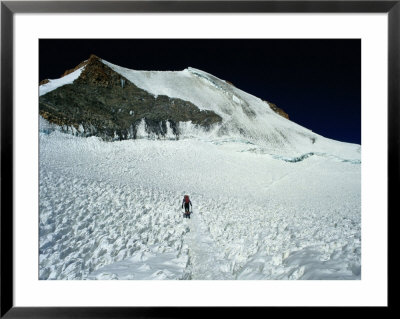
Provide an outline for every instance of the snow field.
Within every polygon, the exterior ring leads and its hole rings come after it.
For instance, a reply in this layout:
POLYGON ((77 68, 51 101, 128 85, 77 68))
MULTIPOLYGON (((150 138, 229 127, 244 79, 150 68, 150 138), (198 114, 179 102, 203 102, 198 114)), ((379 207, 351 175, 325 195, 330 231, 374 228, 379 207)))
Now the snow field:
MULTIPOLYGON (((170 202, 173 197, 157 193, 138 187, 118 186, 85 178, 62 176, 41 169, 40 202, 40 279, 85 279, 92 272, 103 266, 135 256, 141 260, 148 258, 153 251, 159 255, 174 252, 174 257, 182 256, 179 260, 182 265, 181 269, 175 270, 182 272, 186 265, 187 260, 186 253, 187 248, 183 247, 183 235, 188 231, 181 222, 181 216, 176 213, 176 203, 170 202), (155 196, 160 200, 158 210, 154 209, 155 196)), ((154 273, 155 279, 165 275, 160 267, 154 273)), ((175 279, 180 273, 174 273, 171 279, 175 279)), ((132 273, 130 279, 137 279, 132 273)))
POLYGON ((232 272, 236 279, 358 279, 360 274, 360 232, 359 225, 351 219, 347 219, 342 216, 332 216, 332 212, 327 212, 322 216, 316 213, 307 213, 290 216, 290 212, 282 210, 268 216, 262 216, 258 213, 247 214, 239 220, 222 220, 216 217, 209 220, 210 230, 218 245, 224 246, 226 260, 234 260, 232 272))
POLYGON ((211 141, 196 139, 173 141, 135 140, 107 143, 95 138, 80 138, 56 132, 49 134, 40 133, 40 188, 39 227, 40 279, 291 279, 361 279, 361 185, 359 164, 328 156, 310 156, 298 162, 288 162, 268 154, 261 154, 248 150, 259 146, 237 141, 211 141), (191 219, 183 219, 180 208, 182 197, 187 192, 191 197, 194 212, 191 219))

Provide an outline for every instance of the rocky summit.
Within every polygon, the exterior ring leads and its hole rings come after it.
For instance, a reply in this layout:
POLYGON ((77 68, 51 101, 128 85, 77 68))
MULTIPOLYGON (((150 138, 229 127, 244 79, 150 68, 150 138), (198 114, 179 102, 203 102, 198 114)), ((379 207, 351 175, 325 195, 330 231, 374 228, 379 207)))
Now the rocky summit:
MULTIPOLYGON (((138 126, 144 121, 147 133, 163 138, 167 133, 168 129, 172 130, 174 136, 179 139, 179 122, 186 122, 190 121, 195 125, 200 126, 207 131, 212 125, 222 121, 222 117, 210 110, 201 110, 191 102, 176 98, 172 98, 165 95, 154 95, 138 87, 123 76, 113 70, 105 64, 96 55, 91 55, 89 59, 81 63, 76 67, 67 71, 63 74, 64 78, 81 69, 81 73, 72 83, 63 85, 40 96, 39 101, 39 114, 49 122, 60 126, 63 130, 67 131, 73 128, 83 136, 98 136, 107 140, 136 138, 138 126)), ((40 82, 42 86, 50 82, 48 80, 40 82)))
POLYGON ((269 102, 266 101, 269 105, 272 110, 283 117, 289 120, 289 116, 285 111, 280 108, 276 106, 276 104, 269 102))

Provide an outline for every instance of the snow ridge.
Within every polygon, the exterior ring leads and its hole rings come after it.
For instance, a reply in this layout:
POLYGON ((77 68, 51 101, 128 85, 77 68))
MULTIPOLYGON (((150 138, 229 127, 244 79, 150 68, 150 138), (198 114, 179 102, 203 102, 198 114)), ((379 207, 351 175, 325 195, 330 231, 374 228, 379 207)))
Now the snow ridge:
POLYGON ((58 79, 49 80, 49 82, 45 84, 39 86, 39 96, 41 96, 62 86, 73 83, 80 76, 82 72, 85 68, 85 66, 83 66, 75 71, 58 79))

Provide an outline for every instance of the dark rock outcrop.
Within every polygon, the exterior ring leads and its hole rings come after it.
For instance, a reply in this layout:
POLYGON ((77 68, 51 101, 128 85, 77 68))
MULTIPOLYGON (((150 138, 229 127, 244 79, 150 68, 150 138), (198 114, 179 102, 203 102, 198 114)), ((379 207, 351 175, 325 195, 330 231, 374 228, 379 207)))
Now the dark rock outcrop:
POLYGON ((278 107, 273 103, 266 101, 264 102, 267 102, 272 110, 283 117, 289 120, 289 115, 280 108, 278 107))
POLYGON ((39 86, 42 85, 46 84, 50 82, 49 79, 45 79, 39 82, 39 86))
POLYGON ((71 84, 65 85, 39 97, 39 113, 45 119, 62 127, 72 127, 83 130, 82 135, 87 136, 95 135, 107 140, 119 139, 136 138, 138 125, 144 119, 146 126, 146 130, 149 134, 153 133, 160 137, 164 136, 167 131, 167 122, 169 123, 175 136, 179 137, 179 122, 190 121, 194 124, 202 127, 207 130, 214 124, 222 121, 221 117, 214 112, 201 110, 190 102, 166 96, 154 96, 146 91, 139 88, 103 63, 98 57, 92 55, 89 59, 75 68, 64 73, 86 66, 80 76, 71 84))

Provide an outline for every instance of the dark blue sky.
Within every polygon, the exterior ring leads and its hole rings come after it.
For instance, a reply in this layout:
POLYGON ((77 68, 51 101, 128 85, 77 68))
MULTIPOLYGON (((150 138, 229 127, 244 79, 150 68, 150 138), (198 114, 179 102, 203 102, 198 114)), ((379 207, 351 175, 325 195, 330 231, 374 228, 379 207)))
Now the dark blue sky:
POLYGON ((64 71, 74 67, 93 54, 110 62, 125 67, 138 70, 182 70, 189 66, 200 69, 232 83, 237 87, 260 98, 274 103, 288 113, 291 120, 325 137, 347 142, 361 144, 361 39, 295 39, 291 40, 269 39, 236 39, 232 40, 222 39, 193 39, 103 40, 74 39, 68 40, 41 39, 39 43, 39 80, 47 78, 59 78, 64 71))

